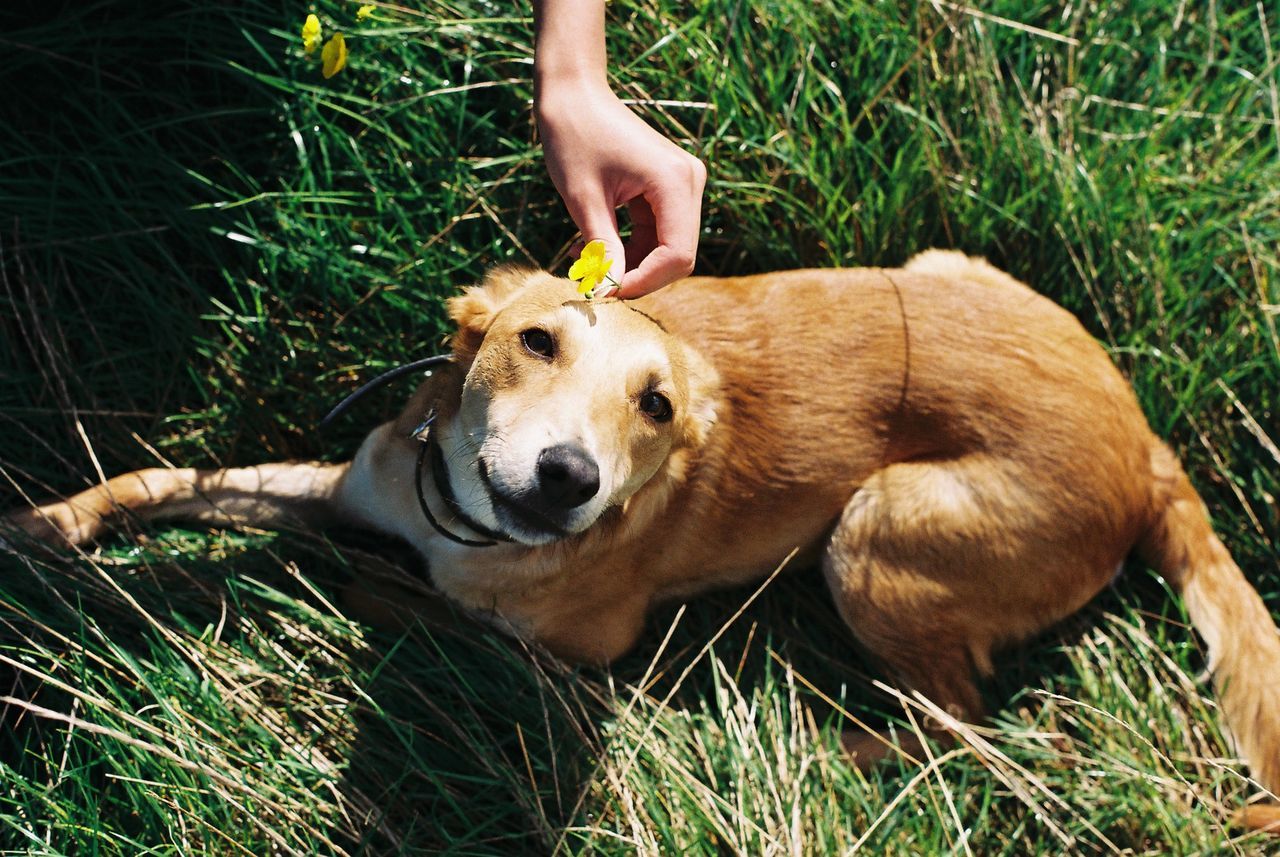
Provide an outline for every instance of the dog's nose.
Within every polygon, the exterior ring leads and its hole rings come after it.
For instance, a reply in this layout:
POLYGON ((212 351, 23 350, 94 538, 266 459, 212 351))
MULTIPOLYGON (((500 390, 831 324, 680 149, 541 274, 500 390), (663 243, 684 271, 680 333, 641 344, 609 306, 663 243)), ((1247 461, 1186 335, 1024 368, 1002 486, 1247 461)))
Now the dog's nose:
POLYGON ((550 509, 565 510, 577 507, 591 499, 599 491, 599 469, 593 458, 581 446, 561 444, 543 449, 537 461, 538 487, 540 498, 550 509))

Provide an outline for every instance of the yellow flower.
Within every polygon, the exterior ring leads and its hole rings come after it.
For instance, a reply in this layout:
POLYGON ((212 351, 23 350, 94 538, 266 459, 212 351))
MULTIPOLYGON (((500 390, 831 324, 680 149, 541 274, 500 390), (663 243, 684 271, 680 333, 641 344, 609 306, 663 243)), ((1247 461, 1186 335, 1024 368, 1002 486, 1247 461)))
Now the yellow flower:
POLYGON ((344 38, 341 33, 336 33, 324 46, 322 52, 322 72, 325 79, 331 78, 346 66, 348 52, 346 47, 344 38))
POLYGON ((578 259, 573 264, 568 273, 569 279, 579 281, 578 288, 579 293, 589 297, 595 297, 597 287, 602 280, 607 280, 610 285, 605 291, 611 291, 615 285, 609 275, 612 264, 606 255, 605 243, 598 239, 590 242, 584 247, 578 259))
POLYGON ((303 42, 304 52, 308 55, 312 54, 321 41, 321 26, 318 17, 314 14, 309 14, 306 19, 301 31, 303 42))
POLYGON ((366 5, 362 5, 357 11, 356 16, 357 21, 363 21, 368 19, 372 16, 376 9, 375 4, 370 4, 366 5))

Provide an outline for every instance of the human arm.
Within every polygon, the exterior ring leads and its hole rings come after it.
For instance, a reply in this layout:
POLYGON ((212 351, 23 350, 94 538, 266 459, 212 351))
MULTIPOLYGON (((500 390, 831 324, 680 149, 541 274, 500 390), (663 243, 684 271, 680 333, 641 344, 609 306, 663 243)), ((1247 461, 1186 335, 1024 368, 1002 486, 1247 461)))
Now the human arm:
POLYGON ((614 279, 620 282, 619 296, 629 298, 646 294, 690 273, 695 262, 706 173, 701 162, 650 127, 617 98, 607 83, 603 0, 535 0, 535 114, 543 144, 548 172, 585 240, 602 239, 614 264, 614 279), (625 249, 618 233, 616 209, 626 205, 632 224, 632 235, 625 249))

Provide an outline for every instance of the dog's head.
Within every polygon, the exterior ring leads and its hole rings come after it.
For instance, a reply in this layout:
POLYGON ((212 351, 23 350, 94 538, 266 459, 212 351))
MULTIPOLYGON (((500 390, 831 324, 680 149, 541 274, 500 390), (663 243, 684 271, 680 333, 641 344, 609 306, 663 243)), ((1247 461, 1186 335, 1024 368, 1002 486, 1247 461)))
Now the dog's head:
POLYGON ((443 414, 437 430, 453 494, 465 512, 479 523, 528 545, 546 544, 584 532, 612 508, 619 507, 652 480, 678 478, 688 453, 703 442, 715 418, 715 378, 710 366, 654 319, 624 301, 585 301, 569 281, 541 272, 502 267, 449 303, 448 309, 458 328, 453 341, 456 362, 466 372, 457 408, 443 414))

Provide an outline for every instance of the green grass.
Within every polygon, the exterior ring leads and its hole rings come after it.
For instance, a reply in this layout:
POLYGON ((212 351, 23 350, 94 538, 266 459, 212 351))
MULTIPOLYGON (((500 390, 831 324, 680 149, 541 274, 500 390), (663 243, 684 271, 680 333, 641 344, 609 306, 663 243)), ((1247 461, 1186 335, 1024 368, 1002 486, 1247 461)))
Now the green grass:
MULTIPOLYGON (((1226 827, 1227 816, 1255 791, 1232 761, 1197 642, 1162 583, 1139 566, 1065 627, 999 661, 991 725, 966 729, 926 767, 887 765, 865 778, 842 761, 836 739, 851 718, 912 728, 924 712, 876 686, 812 570, 660 612, 641 650, 606 672, 570 669, 464 622, 435 619, 401 633, 362 624, 341 597, 347 580, 379 571, 415 588, 414 564, 315 536, 131 527, 81 554, 26 547, 0 555, 0 651, 6 728, 0 734, 0 848, 35 854, 815 853, 1264 853, 1275 846, 1226 827)), ((322 437, 314 427, 326 408, 375 370, 440 348, 443 299, 504 259, 562 268, 573 234, 542 167, 528 108, 531 28, 524 6, 457 0, 383 11, 386 21, 354 26, 355 4, 318 3, 326 28, 348 31, 351 67, 328 82, 297 48, 305 4, 148 2, 53 3, 0 14, 5 90, 0 110, 0 508, 82 488, 106 474, 162 461, 209 466, 296 457, 342 458, 409 390, 392 390, 322 437)), ((799 265, 896 264, 929 245, 982 253, 1079 314, 1132 380, 1156 431, 1177 446, 1228 544, 1275 611, 1280 605, 1280 400, 1280 72, 1280 14, 1267 4, 1071 4, 993 0, 976 13, 940 4, 719 0, 615 0, 609 11, 614 86, 651 122, 705 159, 710 175, 699 270, 736 274, 799 265)))

